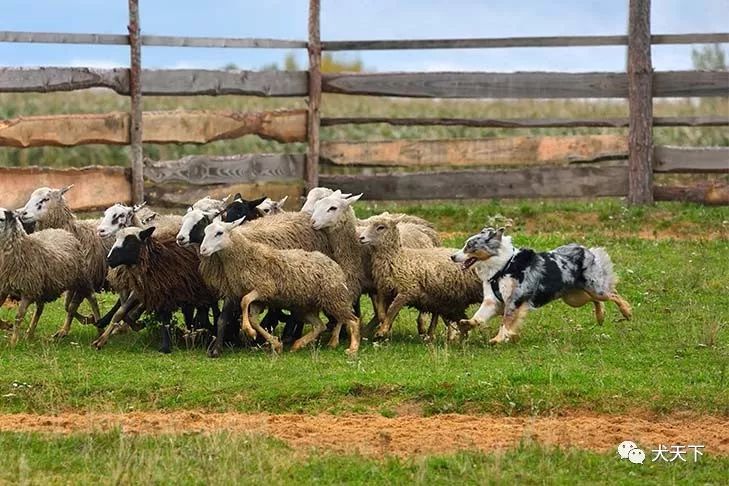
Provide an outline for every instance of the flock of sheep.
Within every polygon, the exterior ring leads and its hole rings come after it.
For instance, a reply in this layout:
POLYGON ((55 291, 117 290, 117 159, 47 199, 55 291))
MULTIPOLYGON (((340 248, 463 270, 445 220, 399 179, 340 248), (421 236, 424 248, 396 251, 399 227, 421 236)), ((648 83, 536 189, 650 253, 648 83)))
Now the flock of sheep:
POLYGON ((337 347, 343 326, 349 337, 348 354, 356 353, 360 343, 360 296, 368 294, 376 314, 369 323, 362 323, 362 332, 373 332, 376 339, 388 336, 399 311, 405 305, 418 309, 417 330, 425 339, 432 339, 440 316, 453 333, 459 320, 465 319, 468 306, 482 301, 482 283, 474 271, 465 272, 449 258, 454 250, 441 247, 437 232, 429 222, 411 215, 386 213, 364 220, 357 219, 351 206, 360 198, 322 187, 310 191, 300 212, 284 212, 283 202, 266 199, 248 201, 237 195, 231 202, 205 198, 192 205, 184 216, 157 214, 147 208, 117 204, 106 210, 101 220, 77 220, 63 197, 69 189, 40 188, 33 192, 24 208, 14 211, 0 209, 0 304, 9 298, 19 301, 10 343, 16 344, 29 304, 37 305, 26 334, 32 337, 45 305, 65 294, 65 321, 54 337, 66 337, 74 320, 99 327, 99 335, 93 344, 101 349, 112 335, 128 327, 139 330, 142 312, 153 314, 162 327, 162 352, 170 352, 175 329, 173 315, 178 309, 184 317, 187 336, 210 335, 208 354, 217 357, 225 345, 241 344, 241 340, 264 340, 277 353, 287 344, 294 351, 312 343, 330 327, 329 346, 337 347), (101 313, 94 294, 104 290, 114 291, 120 299, 104 317, 101 313), (78 310, 84 300, 88 301, 92 316, 82 316, 78 310), (274 332, 279 323, 285 324, 280 339, 274 332), (258 315, 267 308, 266 316, 260 321, 258 315), (321 312, 328 318, 329 326, 320 317, 321 312))

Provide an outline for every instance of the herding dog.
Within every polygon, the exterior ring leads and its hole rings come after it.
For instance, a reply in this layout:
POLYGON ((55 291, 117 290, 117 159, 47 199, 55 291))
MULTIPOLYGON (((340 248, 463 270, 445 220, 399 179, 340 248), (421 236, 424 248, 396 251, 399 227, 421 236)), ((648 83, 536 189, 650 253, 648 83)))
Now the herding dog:
POLYGON ((503 235, 504 229, 484 228, 481 232, 469 238, 462 249, 451 256, 452 261, 462 264, 464 271, 474 265, 477 273, 482 280, 484 297, 481 306, 472 318, 461 320, 458 325, 464 339, 470 330, 486 322, 498 313, 503 313, 502 323, 497 335, 490 340, 492 344, 506 342, 516 337, 520 327, 529 310, 540 307, 558 298, 574 308, 593 302, 598 325, 604 323, 604 301, 615 302, 626 320, 631 318, 631 308, 627 301, 615 292, 617 277, 613 271, 611 259, 603 248, 589 248, 576 244, 565 245, 548 252, 538 253, 530 249, 515 249, 511 243, 511 238, 503 235))

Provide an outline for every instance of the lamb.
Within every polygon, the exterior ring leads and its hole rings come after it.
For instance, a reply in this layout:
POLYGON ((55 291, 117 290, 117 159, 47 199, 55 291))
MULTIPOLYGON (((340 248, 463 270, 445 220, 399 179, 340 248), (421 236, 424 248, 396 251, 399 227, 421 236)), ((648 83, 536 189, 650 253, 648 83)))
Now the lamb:
MULTIPOLYGON (((369 293, 375 309, 375 317, 369 327, 384 319, 387 302, 381 300, 373 296, 377 290, 371 274, 371 263, 370 248, 360 244, 356 218, 351 205, 360 199, 362 194, 355 196, 346 196, 337 191, 320 200, 315 204, 311 220, 313 227, 325 233, 332 249, 332 258, 339 263, 347 276, 348 287, 354 292, 357 302, 363 290, 369 293)), ((412 234, 403 224, 396 224, 404 247, 419 248, 427 248, 432 247, 432 239, 407 238, 412 234)), ((425 318, 421 313, 418 317, 418 328, 421 335, 425 335, 425 318)), ((339 334, 335 332, 329 345, 335 346, 339 334)), ((431 320, 431 327, 435 326, 438 317, 434 315, 431 320)), ((397 222, 398 218, 393 218, 392 222, 397 222)))
MULTIPOLYGON (((38 231, 30 235, 26 233, 16 213, 0 207, 0 296, 3 302, 6 296, 18 297, 20 301, 18 306, 11 339, 11 345, 15 345, 19 337, 20 327, 29 305, 35 302, 36 308, 27 332, 27 338, 32 337, 43 311, 45 303, 54 301, 65 291, 82 298, 92 294, 93 288, 83 266, 78 263, 85 257, 80 242, 70 232, 60 229, 49 229, 38 231)), ((67 313, 64 328, 70 325, 78 306, 78 301, 67 301, 66 309, 67 313)))
MULTIPOLYGON (((170 330, 172 313, 179 308, 190 310, 198 307, 213 308, 217 318, 217 295, 205 285, 199 272, 199 259, 194 249, 177 246, 174 236, 168 233, 152 237, 156 227, 142 228, 131 227, 119 231, 108 258, 110 268, 119 268, 120 273, 125 274, 125 280, 131 284, 131 294, 129 300, 137 299, 146 311, 157 313, 162 321, 163 327, 161 352, 170 353, 170 330)), ((92 344, 100 349, 107 341, 112 331, 118 324, 120 319, 117 314, 102 335, 92 344)))
POLYGON ((157 229, 157 234, 169 232, 178 233, 181 223, 182 217, 175 215, 160 215, 155 212, 150 210, 143 204, 131 207, 119 203, 112 206, 105 211, 101 221, 97 228, 97 233, 100 238, 113 238, 119 230, 129 227, 147 227, 153 223, 157 229))
MULTIPOLYGON (((241 297, 242 327, 253 338, 258 332, 265 338, 275 352, 281 352, 282 346, 279 340, 259 325, 256 318, 249 318, 249 310, 252 303, 259 301, 296 310, 308 322, 314 325, 314 329, 294 342, 292 350, 299 350, 313 341, 327 328, 318 316, 320 311, 326 312, 338 322, 346 324, 350 337, 350 343, 347 354, 355 355, 359 347, 359 322, 352 310, 351 293, 347 287, 345 274, 337 263, 321 253, 301 250, 280 250, 252 241, 244 231, 232 231, 242 223, 243 219, 231 223, 214 222, 205 229, 205 235, 200 251, 203 262, 207 261, 206 268, 218 269, 217 285, 228 299, 241 297)), ((211 275, 203 272, 203 276, 209 279, 211 275)))
MULTIPOLYGON (((405 214, 391 214, 387 212, 377 216, 386 216, 390 218, 398 224, 400 229, 403 246, 415 248, 434 247, 441 246, 440 238, 430 222, 418 217, 405 214)), ((344 194, 339 190, 334 190, 324 187, 317 187, 308 192, 305 202, 300 211, 310 214, 312 214, 318 201, 330 196, 348 197, 351 194, 344 194)), ((357 226, 360 231, 364 229, 369 223, 371 218, 363 220, 357 220, 357 226)))
POLYGON ((372 247, 372 272, 379 294, 394 299, 387 310, 385 318, 378 328, 375 337, 382 338, 389 335, 394 321, 402 307, 406 305, 413 307, 422 312, 441 315, 451 330, 465 316, 468 306, 482 301, 482 285, 476 273, 471 270, 464 272, 450 261, 450 256, 454 251, 445 248, 411 249, 402 247, 396 223, 387 217, 373 218, 360 237, 361 243, 372 247))
MULTIPOLYGON (((19 217, 23 223, 36 223, 36 232, 48 229, 63 229, 69 232, 78 239, 84 252, 84 256, 79 260, 91 283, 94 292, 98 292, 103 288, 106 281, 107 271, 106 256, 113 242, 110 238, 102 238, 97 235, 96 228, 98 221, 90 220, 77 220, 66 203, 64 194, 74 186, 69 186, 61 189, 41 188, 34 190, 25 206, 18 211, 19 217)), ((89 302, 93 316, 93 322, 97 322, 100 318, 99 308, 94 293, 90 293, 85 297, 89 302)), ((71 322, 67 321, 63 326, 53 337, 60 338, 67 336, 70 331, 71 322)), ((82 299, 78 295, 70 294, 66 296, 71 307, 77 309, 82 299)), ((80 321, 85 323, 89 320, 77 315, 80 321)))
MULTIPOLYGON (((314 230, 311 226, 308 215, 298 212, 285 212, 268 217, 246 222, 238 231, 244 232, 252 241, 268 245, 274 248, 283 249, 301 249, 307 251, 319 251, 330 256, 331 252, 326 236, 314 230)), ((183 223, 176 242, 183 247, 193 244, 202 244, 205 228, 213 222, 213 217, 198 210, 189 210, 183 219, 183 223)), ((212 358, 220 355, 227 325, 235 316, 235 311, 242 295, 238 295, 235 301, 226 301, 223 308, 221 320, 218 324, 218 334, 213 347, 209 353, 212 358)), ((210 260, 202 259, 201 264, 201 270, 203 274, 219 273, 219 269, 209 267, 210 260)), ((281 314, 274 312, 270 318, 266 316, 267 327, 271 328, 280 320, 281 314)), ((217 289, 218 278, 214 278, 211 287, 217 289)), ((288 334, 297 334, 294 330, 288 334)))
POLYGON ((256 206, 256 210, 257 209, 261 216, 268 216, 280 213, 285 211, 284 205, 288 198, 288 196, 284 196, 280 201, 274 201, 270 198, 266 198, 262 203, 256 206))

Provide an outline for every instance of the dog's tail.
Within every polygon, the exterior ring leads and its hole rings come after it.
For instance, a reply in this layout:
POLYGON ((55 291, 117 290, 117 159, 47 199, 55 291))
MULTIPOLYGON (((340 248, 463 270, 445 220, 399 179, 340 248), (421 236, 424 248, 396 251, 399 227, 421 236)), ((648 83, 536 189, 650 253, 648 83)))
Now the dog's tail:
POLYGON ((600 247, 589 248, 588 253, 592 255, 593 259, 585 258, 585 266, 584 275, 589 285, 600 294, 605 294, 614 292, 617 284, 618 278, 614 271, 612 261, 609 255, 605 249, 600 247))

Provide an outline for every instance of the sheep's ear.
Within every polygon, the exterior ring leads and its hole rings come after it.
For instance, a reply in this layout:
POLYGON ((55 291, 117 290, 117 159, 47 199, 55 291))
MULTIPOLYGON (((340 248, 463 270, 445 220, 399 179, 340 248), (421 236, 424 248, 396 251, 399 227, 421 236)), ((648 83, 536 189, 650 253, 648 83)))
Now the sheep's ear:
POLYGON ((156 228, 153 226, 143 230, 139 232, 139 237, 141 241, 144 241, 150 237, 155 230, 156 228))
POLYGON ((341 197, 342 195, 342 194, 341 190, 338 189, 333 192, 332 192, 331 196, 341 197))
POLYGON ((192 207, 188 207, 187 211, 185 212, 188 213, 189 213, 193 211, 193 208, 192 207))
POLYGON ((352 196, 346 197, 345 200, 350 205, 358 201, 363 195, 363 193, 360 193, 360 194, 352 196))
POLYGON ((229 194, 223 198, 221 202, 224 204, 228 202, 227 201, 231 198, 231 194, 229 194))
POLYGON ((62 196, 67 192, 75 186, 72 184, 70 185, 65 187, 59 190, 60 195, 62 196))
POLYGON ((263 197, 249 201, 248 202, 250 205, 255 207, 261 204, 267 199, 269 199, 265 196, 263 197))
POLYGON ((287 196, 289 195, 285 196, 280 200, 278 201, 277 205, 280 207, 282 207, 286 202, 289 196, 287 196))
POLYGON ((148 202, 144 201, 142 203, 138 205, 134 205, 132 208, 132 212, 135 213, 136 213, 147 205, 147 203, 148 202))
POLYGON ((238 194, 237 192, 233 198, 234 201, 243 201, 243 197, 241 193, 239 192, 238 194))
POLYGON ((243 223, 246 218, 244 215, 243 217, 237 220, 230 223, 228 223, 229 225, 230 230, 239 226, 243 223))

